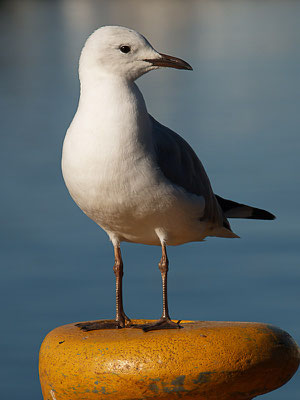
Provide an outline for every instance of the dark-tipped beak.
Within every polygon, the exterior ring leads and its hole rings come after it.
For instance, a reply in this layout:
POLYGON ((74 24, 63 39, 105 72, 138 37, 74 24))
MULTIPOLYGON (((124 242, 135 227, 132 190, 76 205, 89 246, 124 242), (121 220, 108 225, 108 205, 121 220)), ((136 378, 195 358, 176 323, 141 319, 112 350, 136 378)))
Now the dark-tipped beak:
POLYGON ((159 58, 151 59, 147 59, 143 60, 146 61, 150 63, 154 66, 163 67, 168 67, 172 68, 189 70, 193 70, 193 69, 188 63, 181 59, 168 55, 160 53, 159 53, 161 57, 159 58))

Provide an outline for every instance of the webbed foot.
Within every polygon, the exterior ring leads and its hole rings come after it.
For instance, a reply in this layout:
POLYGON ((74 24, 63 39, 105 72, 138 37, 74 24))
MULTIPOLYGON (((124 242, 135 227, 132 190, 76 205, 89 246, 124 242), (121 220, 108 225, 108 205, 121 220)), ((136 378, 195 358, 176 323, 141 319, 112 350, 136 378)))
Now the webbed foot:
POLYGON ((124 328, 129 327, 131 326, 131 322, 129 318, 126 316, 127 317, 121 320, 122 321, 112 320, 106 320, 94 321, 79 323, 74 326, 78 326, 81 330, 86 331, 98 330, 107 329, 120 329, 124 328))
POLYGON ((153 330, 172 329, 180 329, 184 327, 180 325, 181 319, 177 322, 173 322, 170 318, 161 318, 161 319, 154 323, 138 325, 131 325, 132 328, 139 328, 146 332, 153 330))

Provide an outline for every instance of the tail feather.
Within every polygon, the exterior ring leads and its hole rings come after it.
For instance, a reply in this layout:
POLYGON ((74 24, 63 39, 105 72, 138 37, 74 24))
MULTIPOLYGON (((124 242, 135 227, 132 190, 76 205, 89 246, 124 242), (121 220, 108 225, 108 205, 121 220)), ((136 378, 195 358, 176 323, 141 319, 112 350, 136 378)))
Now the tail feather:
POLYGON ((238 218, 253 219, 270 220, 274 220, 276 217, 268 211, 257 208, 242 204, 229 200, 223 198, 217 195, 215 195, 216 198, 226 218, 238 218))

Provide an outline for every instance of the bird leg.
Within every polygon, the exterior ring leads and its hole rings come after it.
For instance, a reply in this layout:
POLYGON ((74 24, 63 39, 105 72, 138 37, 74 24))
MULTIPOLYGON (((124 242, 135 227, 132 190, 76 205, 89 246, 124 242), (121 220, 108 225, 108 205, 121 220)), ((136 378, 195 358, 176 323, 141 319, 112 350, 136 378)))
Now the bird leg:
POLYGON ((126 323, 130 323, 131 321, 127 316, 124 311, 123 306, 122 283, 123 273, 123 263, 120 248, 119 246, 114 246, 115 259, 115 263, 113 268, 116 278, 116 321, 122 328, 125 327, 126 323))
POLYGON ((105 320, 75 324, 84 331, 98 330, 105 329, 116 329, 123 328, 126 326, 130 326, 131 320, 127 316, 124 311, 123 306, 122 285, 123 271, 123 264, 120 247, 118 246, 114 246, 115 263, 113 269, 116 279, 116 316, 115 320, 105 320))
POLYGON ((153 324, 146 324, 141 327, 145 332, 153 330, 168 329, 174 329, 183 328, 179 324, 180 320, 176 323, 171 320, 169 314, 168 306, 167 287, 167 277, 169 261, 167 256, 166 247, 164 243, 162 243, 162 257, 159 263, 159 269, 161 273, 162 281, 163 303, 163 310, 161 318, 153 324))

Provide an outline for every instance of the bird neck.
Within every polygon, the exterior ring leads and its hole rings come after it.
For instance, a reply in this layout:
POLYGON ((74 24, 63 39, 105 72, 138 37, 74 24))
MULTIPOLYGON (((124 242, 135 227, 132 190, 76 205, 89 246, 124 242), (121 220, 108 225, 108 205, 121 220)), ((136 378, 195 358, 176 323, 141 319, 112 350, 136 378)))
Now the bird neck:
POLYGON ((100 112, 102 117, 106 116, 106 118, 114 117, 116 113, 123 114, 123 116, 139 113, 147 113, 147 111, 144 99, 136 84, 132 81, 113 76, 105 75, 104 77, 91 81, 85 80, 81 81, 80 99, 79 106, 82 111, 96 112, 98 116, 100 112))
POLYGON ((81 91, 78 109, 82 120, 86 120, 87 123, 99 132, 107 130, 109 135, 127 135, 136 136, 148 134, 151 124, 143 96, 137 86, 134 82, 117 77, 111 76, 106 76, 93 81, 81 80, 81 91))

